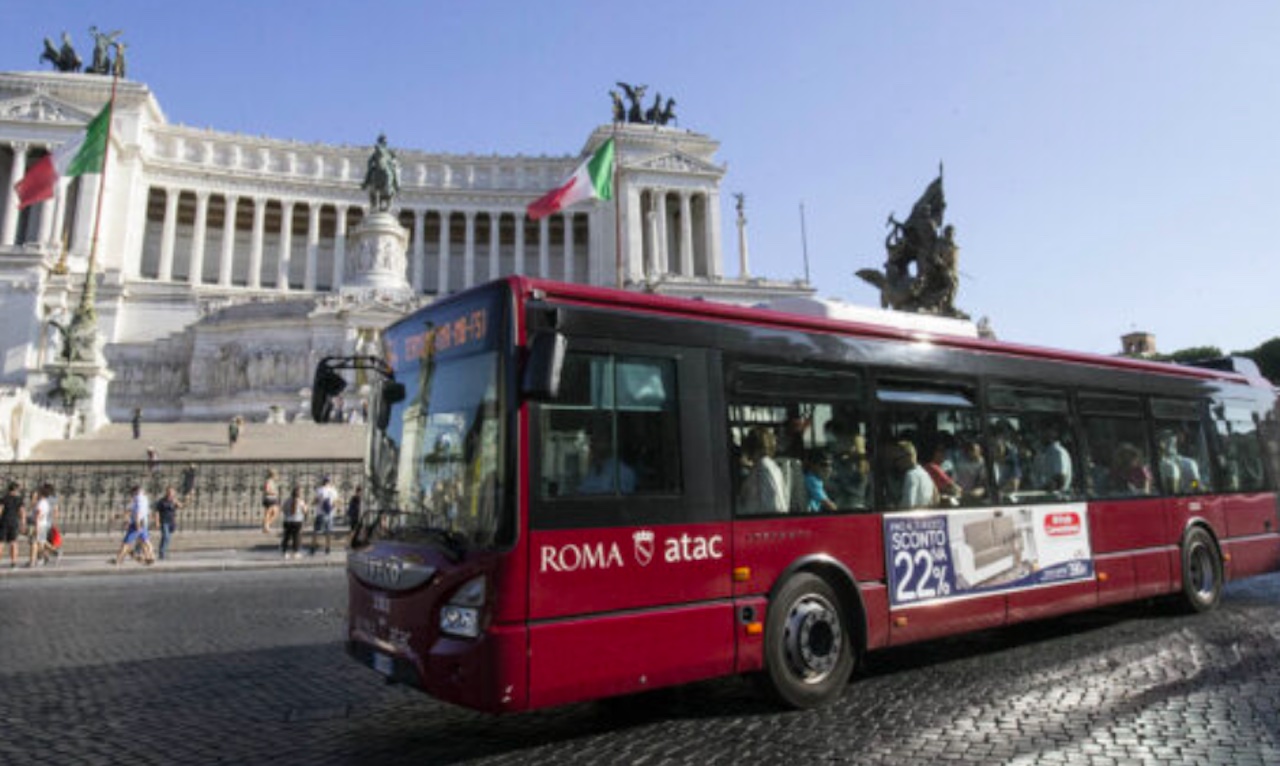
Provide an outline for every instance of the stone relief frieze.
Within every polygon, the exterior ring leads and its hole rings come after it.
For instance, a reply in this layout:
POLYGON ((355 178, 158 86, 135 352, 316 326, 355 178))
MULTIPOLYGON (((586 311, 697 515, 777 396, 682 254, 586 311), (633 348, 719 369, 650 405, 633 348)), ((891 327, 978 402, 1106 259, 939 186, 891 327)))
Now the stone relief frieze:
POLYGON ((0 102, 0 118, 16 120, 26 120, 40 122, 86 122, 93 116, 86 114, 82 111, 41 94, 35 94, 0 102))

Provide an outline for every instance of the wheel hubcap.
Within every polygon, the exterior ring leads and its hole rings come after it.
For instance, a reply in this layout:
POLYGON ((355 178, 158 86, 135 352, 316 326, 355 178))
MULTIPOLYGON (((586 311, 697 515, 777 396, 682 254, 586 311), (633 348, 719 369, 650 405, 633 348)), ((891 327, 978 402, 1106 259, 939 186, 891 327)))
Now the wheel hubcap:
POLYGON ((1203 601, 1208 601, 1212 599, 1216 583, 1216 576, 1210 552, 1205 545, 1201 544, 1193 547, 1188 558, 1188 577, 1192 588, 1197 597, 1203 601))
POLYGON ((815 594, 809 594, 794 603, 788 614, 784 644, 788 663, 793 672, 805 683, 820 683, 830 675, 839 661, 842 648, 842 631, 837 610, 824 598, 815 594))

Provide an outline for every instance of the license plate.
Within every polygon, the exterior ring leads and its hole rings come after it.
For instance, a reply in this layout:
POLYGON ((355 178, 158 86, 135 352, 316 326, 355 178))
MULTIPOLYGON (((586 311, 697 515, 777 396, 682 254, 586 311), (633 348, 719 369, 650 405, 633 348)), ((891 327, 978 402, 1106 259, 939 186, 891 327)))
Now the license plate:
POLYGON ((374 670, 386 676, 390 676, 393 672, 393 660, 390 656, 374 652, 372 660, 372 665, 374 670))

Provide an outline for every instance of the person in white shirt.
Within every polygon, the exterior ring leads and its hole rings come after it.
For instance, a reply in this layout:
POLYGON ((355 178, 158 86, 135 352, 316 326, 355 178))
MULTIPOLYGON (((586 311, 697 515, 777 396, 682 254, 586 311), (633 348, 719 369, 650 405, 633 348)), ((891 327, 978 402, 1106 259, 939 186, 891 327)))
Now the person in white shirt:
POLYGON ((140 548, 142 562, 146 565, 152 565, 155 560, 150 541, 148 529, 149 525, 150 505, 149 500, 140 485, 134 485, 131 490, 132 498, 126 514, 128 525, 119 553, 112 563, 118 566, 134 547, 140 548))
POLYGON ((740 502, 741 514, 762 514, 785 513, 788 509, 789 492, 783 472, 774 458, 777 446, 776 438, 771 430, 765 427, 757 427, 750 432, 744 441, 745 451, 752 464, 743 481, 740 502))
POLYGON ((314 502, 315 516, 311 538, 310 552, 312 556, 316 555, 318 548, 318 537, 320 533, 324 535, 324 551, 326 555, 330 555, 334 516, 338 503, 338 494, 332 483, 331 478, 325 475, 315 493, 314 502))
POLYGON ((910 441, 902 440, 895 445, 896 453, 894 460, 894 467, 901 476, 901 491, 899 495, 899 509, 928 508, 939 506, 940 500, 938 490, 933 480, 925 469, 917 463, 917 451, 910 441))
POLYGON ((1071 490, 1073 476, 1071 456, 1062 444, 1056 428, 1048 427, 1040 435, 1041 449, 1033 458, 1031 470, 1033 489, 1054 492, 1067 492, 1071 490))
POLYGON ((51 548, 49 540, 49 534, 53 521, 53 500, 54 490, 52 485, 46 483, 37 490, 30 515, 29 524, 30 558, 27 567, 34 567, 38 558, 43 563, 47 563, 51 548))

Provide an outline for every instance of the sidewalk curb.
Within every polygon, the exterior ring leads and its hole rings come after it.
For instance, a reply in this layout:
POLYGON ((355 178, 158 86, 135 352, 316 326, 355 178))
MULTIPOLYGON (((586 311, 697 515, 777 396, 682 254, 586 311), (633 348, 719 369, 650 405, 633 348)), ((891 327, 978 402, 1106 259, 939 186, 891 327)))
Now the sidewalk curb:
POLYGON ((328 556, 313 556, 305 555, 298 559, 284 560, 275 555, 254 554, 242 551, 227 551, 224 557, 212 557, 172 558, 149 566, 126 560, 118 566, 108 562, 109 556, 65 556, 59 563, 27 568, 24 563, 15 568, 0 566, 0 582, 46 578, 63 578, 100 575, 120 575, 127 576, 162 573, 169 574, 217 571, 334 568, 347 566, 345 552, 328 556))

